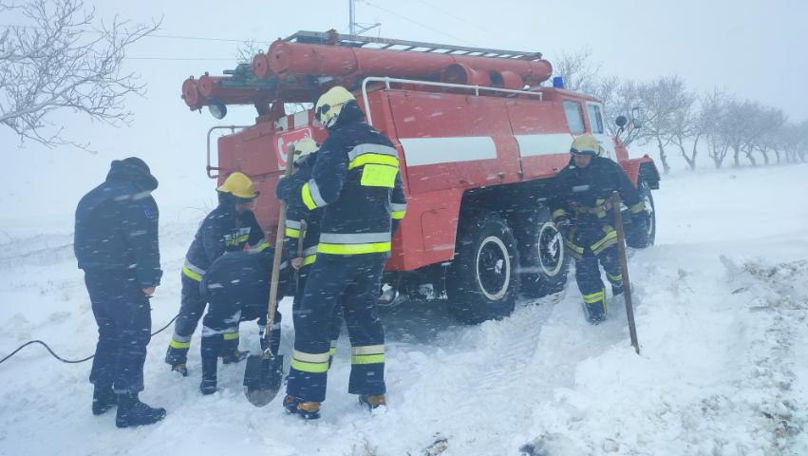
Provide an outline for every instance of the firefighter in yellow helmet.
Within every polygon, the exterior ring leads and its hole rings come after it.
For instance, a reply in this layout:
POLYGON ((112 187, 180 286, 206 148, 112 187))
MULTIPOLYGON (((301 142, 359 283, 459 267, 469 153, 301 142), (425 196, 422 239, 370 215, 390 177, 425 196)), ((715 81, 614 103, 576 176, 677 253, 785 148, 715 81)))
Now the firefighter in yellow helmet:
POLYGON ((399 170, 398 153, 391 141, 368 124, 353 95, 343 87, 335 86, 319 97, 315 107, 315 119, 329 130, 329 138, 320 146, 310 179, 302 184, 293 185, 284 179, 279 183, 278 194, 288 200, 300 199, 308 211, 321 210, 320 233, 315 262, 311 265, 300 305, 294 311, 295 339, 284 407, 304 419, 317 419, 320 415, 320 404, 324 401, 330 356, 329 328, 334 309, 342 303, 352 347, 349 393, 358 394, 360 402, 371 409, 385 404, 384 358, 384 332, 376 307, 383 267, 390 254, 392 231, 406 212, 406 199, 399 170))
POLYGON ((617 191, 632 215, 632 223, 647 224, 647 215, 638 191, 621 167, 612 160, 600 156, 603 149, 597 139, 588 133, 574 139, 570 147, 571 157, 569 164, 555 178, 555 188, 550 204, 553 219, 560 232, 565 236, 567 250, 576 261, 576 280, 583 297, 585 313, 588 321, 593 324, 598 324, 606 318, 607 309, 606 292, 601 278, 599 265, 604 268, 614 296, 622 295, 623 291, 623 279, 618 260, 617 240, 611 203, 612 192, 617 191))
MULTIPOLYGON (((164 361, 172 366, 172 370, 185 376, 189 375, 186 365, 191 338, 207 304, 200 294, 200 284, 207 268, 222 254, 229 251, 253 250, 262 251, 269 247, 262 230, 258 224, 252 209, 254 201, 258 196, 251 178, 240 172, 232 172, 217 189, 219 202, 218 207, 208 214, 202 222, 187 253, 181 276, 182 285, 180 310, 174 326, 174 332, 164 361)), ((225 363, 238 362, 245 358, 247 354, 238 350, 239 335, 237 330, 224 334, 225 345, 223 359, 225 363)))

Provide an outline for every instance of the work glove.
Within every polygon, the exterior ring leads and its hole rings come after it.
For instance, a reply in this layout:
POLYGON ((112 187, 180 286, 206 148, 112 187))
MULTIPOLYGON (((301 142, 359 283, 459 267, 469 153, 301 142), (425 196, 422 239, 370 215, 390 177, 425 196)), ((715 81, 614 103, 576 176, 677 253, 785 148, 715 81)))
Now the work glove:
POLYGON ((561 217, 556 219, 554 223, 557 230, 566 238, 571 224, 569 218, 565 217, 561 217))
POLYGON ((648 229, 649 219, 649 215, 647 211, 644 210, 639 212, 632 214, 631 219, 632 224, 635 226, 638 231, 644 231, 648 229))
POLYGON ((276 188, 276 197, 284 201, 288 202, 292 189, 292 184, 289 179, 286 179, 282 177, 278 181, 276 188))

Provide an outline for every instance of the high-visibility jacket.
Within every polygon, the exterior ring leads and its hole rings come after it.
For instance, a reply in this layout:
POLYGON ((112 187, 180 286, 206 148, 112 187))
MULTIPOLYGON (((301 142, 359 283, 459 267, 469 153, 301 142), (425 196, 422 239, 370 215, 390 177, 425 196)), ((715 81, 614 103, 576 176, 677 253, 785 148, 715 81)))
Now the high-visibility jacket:
POLYGON ((215 260, 225 252, 244 250, 246 247, 260 251, 270 247, 252 211, 245 211, 240 214, 236 212, 234 204, 226 199, 203 220, 187 253, 185 263, 183 267, 183 274, 196 281, 200 281, 208 268, 215 260))
POLYGON ((298 245, 302 241, 303 249, 303 266, 307 266, 315 262, 320 233, 320 221, 323 210, 319 208, 310 211, 303 202, 300 191, 290 191, 290 189, 299 189, 311 179, 317 152, 307 157, 300 167, 288 180, 282 178, 278 185, 278 197, 287 201, 286 214, 286 223, 284 247, 287 258, 298 258, 298 245), (302 230, 301 221, 305 221, 305 234, 302 230))
POLYGON ((578 245, 574 240, 574 233, 589 232, 598 232, 597 239, 590 239, 586 242, 595 254, 616 243, 617 235, 613 228, 614 220, 611 202, 612 191, 617 191, 622 201, 634 215, 644 211, 644 205, 637 190, 621 167, 612 160, 601 157, 593 157, 589 165, 582 168, 576 167, 573 160, 555 177, 550 207, 554 221, 564 218, 570 219, 574 230, 567 238, 567 246, 576 254, 582 254, 586 245, 578 245))
POLYGON ((312 176, 299 190, 301 199, 308 210, 323 208, 317 254, 342 255, 370 254, 375 253, 390 254, 392 219, 399 220, 404 217, 406 210, 406 199, 399 170, 398 154, 389 139, 358 117, 338 124, 330 130, 330 134, 317 153, 317 159, 312 171, 312 176))

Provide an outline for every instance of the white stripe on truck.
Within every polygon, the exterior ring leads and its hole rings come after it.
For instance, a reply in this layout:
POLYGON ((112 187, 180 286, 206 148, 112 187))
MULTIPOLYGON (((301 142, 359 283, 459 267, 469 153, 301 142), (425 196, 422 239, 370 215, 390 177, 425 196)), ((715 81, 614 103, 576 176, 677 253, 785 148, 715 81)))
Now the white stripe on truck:
POLYGON ((569 154, 573 136, 568 133, 559 133, 557 134, 515 135, 520 151, 520 156, 524 157, 560 154, 569 154))
POLYGON ((430 138, 398 138, 403 147, 408 167, 414 166, 461 162, 490 159, 497 159, 496 147, 492 138, 488 136, 482 137, 452 137, 430 138))

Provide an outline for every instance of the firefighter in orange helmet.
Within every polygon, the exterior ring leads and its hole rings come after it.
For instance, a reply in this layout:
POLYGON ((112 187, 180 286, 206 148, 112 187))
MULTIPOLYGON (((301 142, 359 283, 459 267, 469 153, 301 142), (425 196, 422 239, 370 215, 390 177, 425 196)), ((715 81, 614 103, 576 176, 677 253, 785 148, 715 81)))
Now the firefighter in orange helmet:
POLYGON ((633 222, 641 226, 648 223, 644 205, 637 190, 621 167, 610 159, 601 157, 602 147, 596 138, 586 133, 574 139, 570 151, 572 155, 568 166, 559 173, 554 181, 555 187, 550 204, 553 219, 559 229, 565 236, 567 250, 576 261, 576 280, 583 297, 585 313, 588 321, 593 324, 598 324, 606 318, 607 309, 606 292, 601 278, 599 265, 604 268, 614 296, 622 295, 623 291, 623 279, 618 260, 617 237, 611 203, 612 192, 616 190, 630 211, 633 222))

